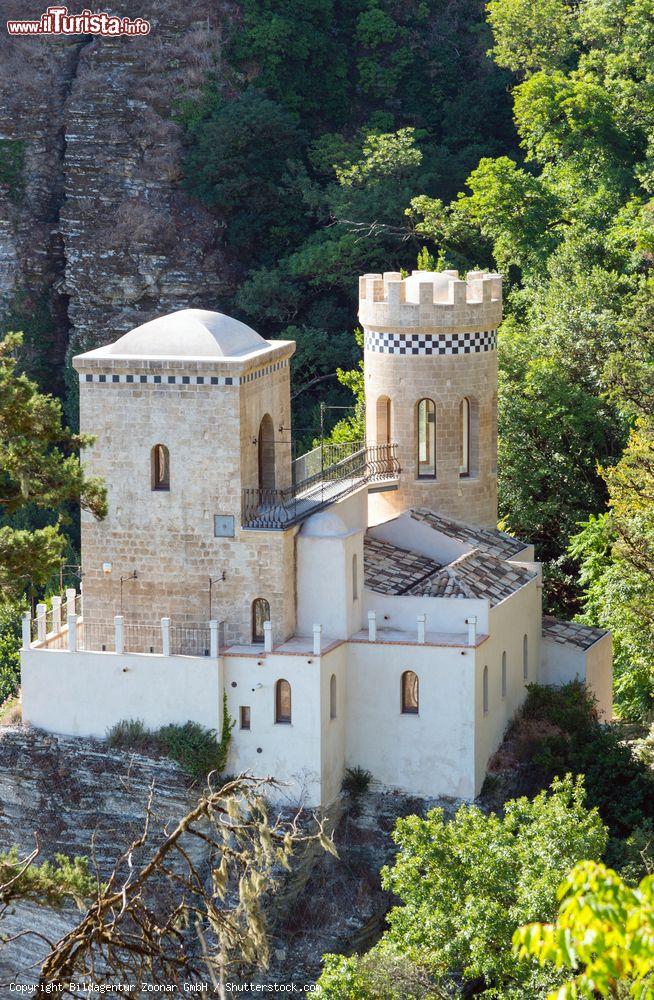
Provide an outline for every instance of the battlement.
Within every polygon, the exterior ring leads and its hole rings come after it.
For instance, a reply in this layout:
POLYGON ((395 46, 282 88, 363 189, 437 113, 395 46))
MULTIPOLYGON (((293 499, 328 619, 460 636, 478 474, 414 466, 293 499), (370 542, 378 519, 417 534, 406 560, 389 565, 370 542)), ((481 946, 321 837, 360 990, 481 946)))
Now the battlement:
POLYGON ((461 280, 456 269, 442 272, 415 271, 404 279, 400 273, 368 274, 359 277, 359 320, 364 327, 374 329, 419 329, 477 331, 496 329, 502 318, 502 275, 482 272, 468 272, 466 280, 461 280))

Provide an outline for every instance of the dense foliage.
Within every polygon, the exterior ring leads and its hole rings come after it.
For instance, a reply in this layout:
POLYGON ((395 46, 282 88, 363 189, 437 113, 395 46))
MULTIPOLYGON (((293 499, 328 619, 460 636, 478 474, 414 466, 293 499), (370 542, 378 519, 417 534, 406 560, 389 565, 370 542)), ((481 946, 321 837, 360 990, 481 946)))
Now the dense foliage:
POLYGON ((628 995, 645 1000, 651 1000, 654 995, 654 875, 647 876, 635 887, 628 886, 614 871, 592 862, 583 862, 575 866, 558 891, 561 903, 555 924, 530 924, 517 930, 514 939, 514 945, 520 957, 536 956, 543 965, 552 964, 570 977, 560 989, 550 994, 548 1000, 572 1000, 579 997, 611 997, 628 995))
POLYGON ((72 434, 61 422, 61 403, 51 396, 41 394, 32 380, 17 371, 16 352, 22 341, 18 335, 8 335, 0 344, 0 598, 15 597, 25 592, 27 580, 31 589, 44 586, 60 563, 67 541, 62 529, 65 505, 73 501, 99 518, 106 515, 106 494, 101 481, 84 477, 79 460, 79 451, 91 442, 91 438, 72 434), (21 524, 20 515, 28 506, 47 512, 50 523, 36 529, 31 523, 21 524))
POLYGON ((654 774, 645 764, 634 757, 619 726, 603 725, 598 721, 593 698, 581 684, 573 682, 560 688, 529 685, 526 701, 518 713, 507 738, 513 743, 520 763, 531 763, 539 769, 538 780, 548 782, 555 776, 570 773, 583 775, 589 805, 596 807, 612 835, 611 849, 619 855, 621 838, 632 836, 642 825, 654 822, 654 774))
POLYGON ((232 71, 208 83, 202 99, 181 105, 178 114, 186 133, 185 187, 214 211, 223 233, 227 277, 233 273, 233 291, 224 304, 268 336, 293 338, 299 347, 294 361, 296 433, 308 443, 318 428, 317 401, 346 406, 350 400, 334 379, 335 368, 350 366, 357 354, 351 335, 356 309, 356 275, 366 271, 412 265, 421 242, 406 226, 405 208, 419 191, 451 198, 482 155, 493 155, 514 147, 506 88, 508 76, 485 55, 490 39, 481 4, 455 0, 445 8, 434 0, 358 0, 244 1, 226 50, 232 71))
MULTIPOLYGON (((484 997, 521 998, 538 996, 557 980, 551 972, 540 970, 535 962, 520 960, 510 949, 515 927, 530 920, 549 920, 555 915, 557 906, 556 886, 576 862, 584 858, 600 858, 606 845, 606 832, 596 809, 586 809, 582 779, 567 777, 531 800, 522 798, 507 802, 503 816, 487 815, 475 806, 462 806, 448 823, 442 809, 431 810, 424 819, 414 815, 399 820, 393 836, 400 849, 394 864, 382 871, 383 885, 402 900, 388 915, 389 928, 377 949, 390 949, 410 963, 429 972, 439 984, 476 984, 475 992, 483 992, 484 997)), ((321 980, 329 986, 328 996, 356 996, 347 982, 354 976, 366 982, 366 972, 358 960, 330 957, 321 980), (344 992, 338 994, 339 979, 344 992)), ((386 994, 364 991, 357 995, 375 997, 386 994)), ((368 967, 375 966, 369 955, 368 967)))
POLYGON ((0 704, 18 693, 20 682, 20 656, 19 651, 21 643, 21 621, 22 607, 14 603, 0 604, 0 704))

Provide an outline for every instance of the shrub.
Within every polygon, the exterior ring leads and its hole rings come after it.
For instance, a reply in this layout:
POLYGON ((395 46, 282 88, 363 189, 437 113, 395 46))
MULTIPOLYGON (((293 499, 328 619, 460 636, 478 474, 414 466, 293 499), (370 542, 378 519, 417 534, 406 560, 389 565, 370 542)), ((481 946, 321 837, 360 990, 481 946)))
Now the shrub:
POLYGON ((359 766, 346 769, 344 775, 342 783, 342 791, 353 799, 360 797, 368 791, 372 778, 371 772, 359 766))
POLYGON ((8 698, 17 695, 20 684, 20 669, 21 619, 22 607, 14 603, 0 605, 0 705, 8 698))
POLYGON ((143 721, 138 719, 121 720, 107 731, 107 740, 110 746, 121 749, 129 749, 142 752, 157 752, 176 760, 184 770, 194 778, 204 779, 212 771, 223 772, 226 765, 231 734, 234 724, 228 713, 226 692, 223 696, 223 723, 221 740, 218 740, 216 731, 189 720, 184 725, 170 724, 154 731, 147 729, 143 721))
POLYGON ((576 681, 558 688, 530 685, 525 703, 516 716, 505 741, 506 754, 495 755, 495 764, 511 752, 518 763, 534 763, 540 770, 543 785, 567 773, 584 774, 588 804, 596 807, 614 837, 627 837, 647 819, 654 819, 654 775, 642 761, 636 758, 625 743, 619 726, 601 724, 598 719, 594 698, 580 682, 576 681))
POLYGON ((127 719, 119 721, 107 731, 107 741, 112 748, 145 751, 158 749, 155 733, 146 729, 142 719, 127 719))
POLYGON ((327 1000, 430 1000, 445 999, 448 995, 437 986, 426 971, 413 964, 401 951, 384 941, 362 956, 324 955, 324 971, 319 980, 320 996, 327 1000))
POLYGON ((178 762, 185 771, 195 778, 203 778, 211 772, 223 770, 225 762, 215 730, 206 729, 198 723, 189 721, 183 725, 169 725, 162 728, 156 733, 156 739, 159 746, 165 754, 178 762))

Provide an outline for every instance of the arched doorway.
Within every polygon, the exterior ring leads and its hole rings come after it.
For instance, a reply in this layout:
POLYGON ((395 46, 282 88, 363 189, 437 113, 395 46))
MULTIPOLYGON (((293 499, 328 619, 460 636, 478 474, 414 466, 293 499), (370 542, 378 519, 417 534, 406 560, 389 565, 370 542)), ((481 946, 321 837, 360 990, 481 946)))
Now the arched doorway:
POLYGON ((269 414, 265 414, 261 422, 258 437, 258 477, 260 490, 275 490, 275 464, 274 441, 274 429, 272 420, 269 414))

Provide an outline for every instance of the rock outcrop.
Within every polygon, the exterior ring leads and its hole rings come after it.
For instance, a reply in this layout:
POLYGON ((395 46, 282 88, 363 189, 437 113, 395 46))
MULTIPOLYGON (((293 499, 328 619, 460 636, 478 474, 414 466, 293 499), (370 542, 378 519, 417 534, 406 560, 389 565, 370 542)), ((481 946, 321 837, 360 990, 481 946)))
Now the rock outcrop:
MULTIPOLYGON (((173 118, 177 103, 198 92, 209 72, 222 75, 221 50, 226 25, 234 13, 226 3, 143 0, 135 14, 151 21, 151 34, 138 38, 74 37, 13 38, 3 33, 0 48, 4 72, 0 92, 0 310, 16 324, 30 327, 28 353, 40 354, 49 371, 61 368, 66 356, 112 340, 122 332, 165 311, 190 306, 218 307, 231 279, 219 248, 221 227, 215 218, 186 196, 180 184, 181 130, 173 118)), ((44 5, 33 2, 5 4, 7 16, 39 17, 44 5)))

